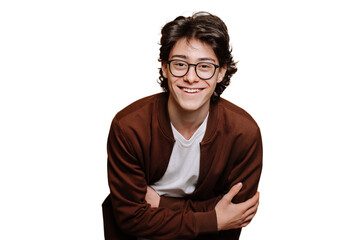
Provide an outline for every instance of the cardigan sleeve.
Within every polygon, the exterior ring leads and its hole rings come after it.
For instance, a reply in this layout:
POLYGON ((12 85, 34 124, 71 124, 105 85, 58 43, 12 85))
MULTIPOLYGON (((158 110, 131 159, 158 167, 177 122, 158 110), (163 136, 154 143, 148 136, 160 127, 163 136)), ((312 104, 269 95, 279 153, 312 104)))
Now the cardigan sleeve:
POLYGON ((255 195, 257 191, 262 169, 262 161, 263 155, 262 140, 260 130, 256 124, 254 127, 245 133, 234 143, 233 150, 235 162, 229 175, 227 180, 227 184, 228 188, 230 188, 237 183, 242 182, 243 186, 239 193, 233 198, 233 203, 239 203, 243 202, 247 200, 255 195))
POLYGON ((176 198, 172 197, 160 196, 160 202, 159 207, 164 207, 169 208, 175 210, 179 210, 179 209, 187 211, 200 212, 205 212, 209 211, 214 210, 217 203, 219 202, 223 195, 221 195, 216 197, 202 201, 194 201, 190 199, 182 198, 176 198))
POLYGON ((147 186, 145 179, 145 174, 140 166, 132 147, 131 143, 127 138, 116 119, 114 119, 110 129, 108 141, 108 179, 113 210, 115 220, 120 231, 126 234, 138 237, 162 239, 194 238, 200 234, 209 234, 217 232, 216 214, 214 209, 205 212, 201 212, 174 210, 165 207, 153 208, 145 201, 147 186))

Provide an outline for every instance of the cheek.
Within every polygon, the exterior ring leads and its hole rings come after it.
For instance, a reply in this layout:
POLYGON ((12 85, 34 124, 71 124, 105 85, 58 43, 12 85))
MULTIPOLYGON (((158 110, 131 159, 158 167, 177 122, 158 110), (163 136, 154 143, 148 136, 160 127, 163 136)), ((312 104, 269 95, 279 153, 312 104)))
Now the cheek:
POLYGON ((174 81, 172 81, 171 77, 167 79, 168 86, 170 91, 174 91, 172 90, 175 88, 174 84, 175 86, 174 81))

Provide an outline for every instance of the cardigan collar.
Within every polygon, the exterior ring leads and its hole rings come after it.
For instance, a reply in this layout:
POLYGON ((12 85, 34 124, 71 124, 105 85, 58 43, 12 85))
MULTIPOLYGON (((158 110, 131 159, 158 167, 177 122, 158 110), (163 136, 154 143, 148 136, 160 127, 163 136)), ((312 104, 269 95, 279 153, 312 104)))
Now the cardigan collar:
MULTIPOLYGON (((168 100, 169 94, 166 92, 162 92, 164 93, 159 94, 158 103, 157 101, 156 108, 157 116, 160 128, 166 138, 173 142, 175 141, 172 131, 171 127, 169 114, 168 109, 168 100)), ((204 137, 201 144, 205 144, 209 142, 213 137, 217 128, 219 119, 218 106, 218 102, 220 99, 218 101, 214 102, 211 101, 210 106, 209 115, 206 130, 204 137)))

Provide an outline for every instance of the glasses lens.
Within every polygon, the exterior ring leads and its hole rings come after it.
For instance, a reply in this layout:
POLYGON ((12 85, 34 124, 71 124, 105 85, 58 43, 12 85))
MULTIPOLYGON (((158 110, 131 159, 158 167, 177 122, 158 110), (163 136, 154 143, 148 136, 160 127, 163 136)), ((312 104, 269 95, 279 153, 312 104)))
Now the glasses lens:
POLYGON ((196 71, 199 77, 204 79, 208 79, 212 77, 215 71, 215 66, 210 63, 205 63, 205 62, 203 63, 198 63, 197 68, 196 66, 196 71))
POLYGON ((171 73, 175 76, 179 76, 179 77, 183 76, 187 73, 188 69, 188 64, 186 62, 179 60, 174 60, 176 61, 171 61, 170 66, 171 73))

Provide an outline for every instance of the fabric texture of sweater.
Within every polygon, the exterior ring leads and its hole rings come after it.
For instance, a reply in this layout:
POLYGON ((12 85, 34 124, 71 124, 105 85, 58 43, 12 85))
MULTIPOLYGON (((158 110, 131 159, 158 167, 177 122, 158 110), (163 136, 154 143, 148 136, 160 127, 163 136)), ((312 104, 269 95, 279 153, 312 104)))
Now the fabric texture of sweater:
POLYGON ((218 232, 215 208, 216 204, 227 191, 238 182, 242 182, 243 186, 240 192, 234 197, 233 202, 238 203, 245 201, 255 195, 260 178, 262 167, 262 141, 259 127, 249 114, 237 106, 221 98, 217 102, 211 103, 205 136, 200 144, 200 171, 197 185, 193 193, 188 195, 184 198, 161 197, 159 208, 152 208, 145 200, 147 187, 158 181, 164 174, 167 168, 175 140, 172 131, 167 107, 168 93, 160 93, 136 101, 116 114, 111 125, 108 140, 108 181, 110 189, 110 193, 103 204, 104 231, 106 240, 132 240, 138 237, 153 239, 239 239, 241 229, 237 229, 218 232))

